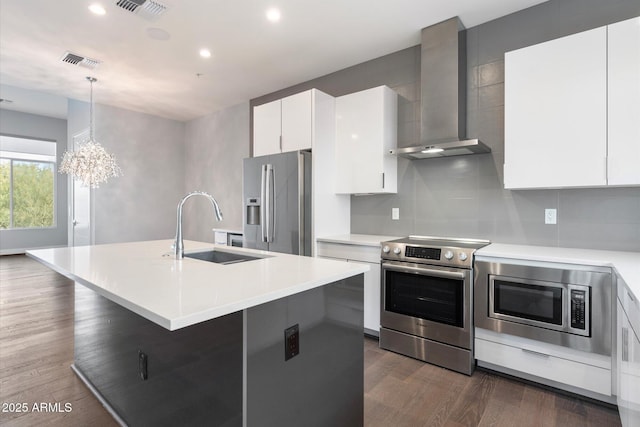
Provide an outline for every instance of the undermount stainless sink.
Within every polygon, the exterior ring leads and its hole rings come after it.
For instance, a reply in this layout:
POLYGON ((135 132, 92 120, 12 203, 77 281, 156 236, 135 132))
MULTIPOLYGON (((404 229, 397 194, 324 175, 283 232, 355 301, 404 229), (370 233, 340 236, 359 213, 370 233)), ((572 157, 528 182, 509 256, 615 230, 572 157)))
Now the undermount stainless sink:
POLYGON ((205 261, 221 264, 231 264, 261 259, 261 257, 252 256, 235 252, 229 252, 221 250, 208 250, 204 251, 189 253, 184 253, 184 257, 192 258, 205 261))

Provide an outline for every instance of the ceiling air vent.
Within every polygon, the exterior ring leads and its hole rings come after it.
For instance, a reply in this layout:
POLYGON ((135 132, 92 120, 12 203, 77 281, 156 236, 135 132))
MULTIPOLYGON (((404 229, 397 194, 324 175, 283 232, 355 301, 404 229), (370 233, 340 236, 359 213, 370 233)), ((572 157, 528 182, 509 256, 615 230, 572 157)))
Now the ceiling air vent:
POLYGON ((115 5, 127 11, 135 14, 147 20, 151 21, 155 20, 165 12, 167 8, 167 6, 152 0, 117 0, 115 5))
POLYGON ((90 69, 95 69, 100 63, 100 61, 93 59, 81 56, 67 51, 61 59, 61 61, 67 63, 90 69))

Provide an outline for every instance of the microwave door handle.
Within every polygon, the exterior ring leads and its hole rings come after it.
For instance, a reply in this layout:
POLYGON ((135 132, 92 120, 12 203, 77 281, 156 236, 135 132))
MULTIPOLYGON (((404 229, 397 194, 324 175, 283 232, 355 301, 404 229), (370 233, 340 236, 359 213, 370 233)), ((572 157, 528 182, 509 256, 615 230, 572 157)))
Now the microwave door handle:
POLYGON ((420 268, 405 266, 398 266, 386 264, 383 264, 383 269, 391 271, 414 273, 419 273, 424 275, 428 275, 436 277, 455 279, 465 279, 465 273, 461 272, 453 271, 447 271, 434 269, 424 268, 420 267, 420 268))

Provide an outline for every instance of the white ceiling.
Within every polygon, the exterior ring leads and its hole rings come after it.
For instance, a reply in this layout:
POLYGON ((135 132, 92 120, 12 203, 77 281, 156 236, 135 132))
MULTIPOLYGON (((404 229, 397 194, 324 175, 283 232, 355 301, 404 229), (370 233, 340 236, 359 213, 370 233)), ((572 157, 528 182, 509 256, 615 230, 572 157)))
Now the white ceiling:
POLYGON ((457 15, 468 28, 542 2, 533 0, 156 0, 168 7, 165 13, 153 22, 115 6, 118 0, 0 0, 0 97, 14 101, 0 104, 2 108, 31 112, 23 103, 36 91, 50 95, 89 101, 89 85, 85 76, 95 76, 94 98, 97 102, 183 121, 203 116, 241 102, 418 44, 421 29, 457 15), (94 71, 61 62, 61 58, 67 50, 102 62, 94 71), (282 19, 277 25, 265 20, 265 10, 274 5, 281 9, 282 19), (158 40, 147 35, 150 28, 162 29, 170 35, 169 40, 158 40), (106 16, 96 16, 87 9, 91 3, 100 3, 106 10, 106 16), (202 47, 210 49, 213 57, 204 60, 197 54, 202 47))

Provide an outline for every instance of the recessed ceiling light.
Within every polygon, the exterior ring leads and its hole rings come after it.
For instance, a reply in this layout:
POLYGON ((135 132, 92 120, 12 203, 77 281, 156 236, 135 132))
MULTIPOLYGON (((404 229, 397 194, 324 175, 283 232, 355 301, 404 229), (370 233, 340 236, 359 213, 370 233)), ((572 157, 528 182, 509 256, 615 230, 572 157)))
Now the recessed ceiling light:
POLYGON ((266 11, 266 16, 269 21, 274 23, 280 21, 281 17, 281 15, 280 11, 276 8, 271 8, 266 11))
POLYGON ((104 7, 99 4, 96 3, 89 6, 89 10, 93 13, 97 15, 105 15, 106 13, 106 9, 105 11, 104 7))
POLYGON ((204 48, 199 51, 200 56, 204 58, 209 58, 211 57, 211 53, 208 49, 204 48))

